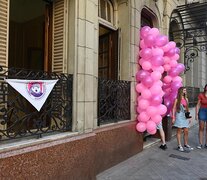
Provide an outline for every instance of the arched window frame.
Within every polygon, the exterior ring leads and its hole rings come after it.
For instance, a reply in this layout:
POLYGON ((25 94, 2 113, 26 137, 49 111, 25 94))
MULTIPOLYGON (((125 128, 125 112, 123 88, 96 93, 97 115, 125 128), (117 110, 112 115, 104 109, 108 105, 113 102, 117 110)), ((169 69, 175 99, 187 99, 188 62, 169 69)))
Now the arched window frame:
POLYGON ((111 28, 114 29, 114 21, 115 23, 114 16, 114 6, 112 1, 110 0, 99 0, 98 11, 99 17, 99 21, 101 24, 106 25, 106 26, 111 28), (103 3, 104 5, 104 6, 102 9, 101 6, 103 3), (103 12, 101 11, 104 10, 103 12))
POLYGON ((150 12, 146 9, 144 9, 146 8, 142 9, 141 16, 141 26, 146 26, 147 25, 151 27, 152 29, 153 25, 153 19, 150 12))

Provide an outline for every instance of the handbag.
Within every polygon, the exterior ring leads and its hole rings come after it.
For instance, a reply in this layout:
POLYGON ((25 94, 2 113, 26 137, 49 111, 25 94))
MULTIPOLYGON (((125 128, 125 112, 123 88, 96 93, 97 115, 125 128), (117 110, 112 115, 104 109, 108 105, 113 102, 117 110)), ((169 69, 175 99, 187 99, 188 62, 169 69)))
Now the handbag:
POLYGON ((191 115, 190 117, 190 112, 185 112, 185 117, 188 119, 193 117, 191 115))

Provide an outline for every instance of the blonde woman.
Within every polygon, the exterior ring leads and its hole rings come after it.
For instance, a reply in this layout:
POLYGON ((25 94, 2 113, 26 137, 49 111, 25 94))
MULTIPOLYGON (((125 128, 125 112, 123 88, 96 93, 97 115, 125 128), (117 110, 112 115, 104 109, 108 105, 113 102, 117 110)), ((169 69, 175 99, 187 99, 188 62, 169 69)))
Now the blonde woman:
POLYGON ((193 150, 194 149, 190 147, 188 143, 188 130, 190 122, 189 119, 186 118, 185 113, 188 112, 189 112, 188 105, 187 92, 185 87, 180 87, 178 91, 177 97, 174 103, 173 108, 172 115, 173 113, 172 120, 174 127, 177 127, 177 134, 176 134, 178 146, 178 150, 182 152, 185 149, 189 150, 193 150), (182 130, 184 134, 184 149, 181 142, 181 140, 182 130))

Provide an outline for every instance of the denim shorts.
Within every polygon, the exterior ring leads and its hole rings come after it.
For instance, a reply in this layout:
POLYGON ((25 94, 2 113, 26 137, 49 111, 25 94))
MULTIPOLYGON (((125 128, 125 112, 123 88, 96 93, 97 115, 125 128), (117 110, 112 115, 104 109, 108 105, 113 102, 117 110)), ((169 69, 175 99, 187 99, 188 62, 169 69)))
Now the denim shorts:
POLYGON ((157 126, 158 131, 159 129, 163 129, 162 124, 162 120, 157 126))
POLYGON ((199 111, 198 116, 199 120, 206 121, 207 121, 207 108, 200 108, 199 111))

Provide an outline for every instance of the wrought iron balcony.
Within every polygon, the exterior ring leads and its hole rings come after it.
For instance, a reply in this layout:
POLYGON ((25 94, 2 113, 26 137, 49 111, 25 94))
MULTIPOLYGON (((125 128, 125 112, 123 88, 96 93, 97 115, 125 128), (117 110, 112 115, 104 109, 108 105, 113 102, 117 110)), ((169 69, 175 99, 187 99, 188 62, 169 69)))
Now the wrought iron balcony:
POLYGON ((129 120, 130 118, 130 82, 127 81, 113 80, 99 79, 101 78, 98 79, 98 126, 104 124, 116 122, 124 120, 129 120))
POLYGON ((207 2, 205 1, 191 0, 187 2, 190 2, 183 5, 177 6, 177 8, 173 10, 173 11, 170 18, 170 28, 169 30, 170 40, 175 41, 177 45, 182 51, 184 54, 184 58, 185 72, 191 69, 190 63, 192 63, 196 60, 198 60, 202 58, 198 58, 201 53, 205 53, 206 55, 207 49, 207 12, 206 14, 207 2))
POLYGON ((0 67, 0 141, 5 140, 24 137, 29 136, 35 136, 40 137, 44 134, 51 132, 64 131, 71 131, 72 127, 72 75, 66 74, 50 73, 42 71, 37 71, 21 69, 13 68, 6 68, 0 67), (46 80, 59 79, 43 106, 39 112, 21 95, 8 84, 4 80, 5 78, 16 79, 46 80))

